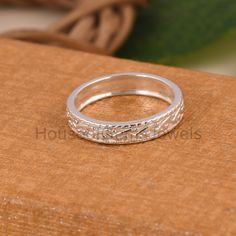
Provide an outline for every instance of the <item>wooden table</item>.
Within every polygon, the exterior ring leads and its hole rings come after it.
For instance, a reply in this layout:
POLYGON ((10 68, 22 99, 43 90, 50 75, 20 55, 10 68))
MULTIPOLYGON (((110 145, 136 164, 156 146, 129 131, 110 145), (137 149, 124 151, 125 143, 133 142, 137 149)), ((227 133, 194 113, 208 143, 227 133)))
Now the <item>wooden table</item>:
MULTIPOLYGON (((236 151, 235 146, 236 106, 236 79, 228 77, 144 63, 99 56, 73 51, 1 39, 0 44, 0 166, 0 235, 174 235, 195 236, 206 235, 223 236, 236 235, 236 151), (65 114, 67 97, 72 90, 81 83, 99 75, 121 71, 140 71, 159 74, 176 82, 183 90, 186 108, 184 120, 174 131, 156 140, 140 144, 118 146, 101 145, 78 138, 70 132, 65 114)), ((104 100, 87 108, 86 112, 94 116, 107 119, 126 119, 150 114, 163 105, 154 99, 128 96, 104 100), (118 115, 124 109, 129 112, 118 115)))

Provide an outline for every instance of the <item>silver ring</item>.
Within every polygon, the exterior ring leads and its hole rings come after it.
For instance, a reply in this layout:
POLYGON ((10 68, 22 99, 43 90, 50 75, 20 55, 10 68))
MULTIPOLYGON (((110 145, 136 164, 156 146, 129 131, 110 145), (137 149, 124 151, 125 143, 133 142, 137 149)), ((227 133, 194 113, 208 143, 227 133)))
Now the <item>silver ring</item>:
POLYGON ((81 137, 96 142, 110 144, 126 144, 142 142, 157 138, 173 129, 181 120, 183 116, 184 105, 182 93, 179 87, 171 81, 165 78, 153 74, 130 72, 126 72, 122 73, 117 73, 103 76, 87 82, 76 88, 70 95, 67 101, 67 114, 69 125, 73 131, 81 137), (118 95, 141 95, 155 97, 163 100, 170 104, 166 109, 153 115, 143 119, 133 120, 122 122, 114 122, 94 119, 85 115, 81 112, 85 107, 94 102, 109 97, 116 96, 118 95))

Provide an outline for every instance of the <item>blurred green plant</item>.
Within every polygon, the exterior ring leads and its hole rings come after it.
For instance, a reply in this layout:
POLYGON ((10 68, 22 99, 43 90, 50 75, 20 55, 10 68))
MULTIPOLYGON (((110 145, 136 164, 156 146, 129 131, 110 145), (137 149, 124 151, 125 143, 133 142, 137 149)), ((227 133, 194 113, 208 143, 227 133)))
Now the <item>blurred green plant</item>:
POLYGON ((200 61, 206 58, 214 57, 220 54, 236 52, 236 0, 150 0, 149 8, 140 11, 134 31, 129 39, 122 49, 118 52, 117 56, 139 60, 154 62, 163 64, 180 66, 189 63, 200 61))

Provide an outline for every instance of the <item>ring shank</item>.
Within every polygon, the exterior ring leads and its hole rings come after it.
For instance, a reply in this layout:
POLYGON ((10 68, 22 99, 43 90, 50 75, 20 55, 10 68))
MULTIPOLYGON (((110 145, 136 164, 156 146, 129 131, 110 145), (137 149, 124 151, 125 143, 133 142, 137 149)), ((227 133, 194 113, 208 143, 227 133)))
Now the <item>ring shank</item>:
POLYGON ((171 81, 157 75, 132 72, 126 72, 107 75, 87 82, 78 87, 72 92, 67 101, 67 114, 70 128, 80 136, 86 139, 97 142, 109 144, 124 144, 142 142, 159 137, 173 129, 181 120, 183 116, 183 111, 184 107, 182 93, 179 87, 171 81), (120 95, 142 95, 156 97, 165 101, 170 104, 166 109, 151 116, 142 119, 119 122, 114 122, 95 119, 87 116, 81 112, 86 106, 94 102, 107 97, 117 96, 120 95))

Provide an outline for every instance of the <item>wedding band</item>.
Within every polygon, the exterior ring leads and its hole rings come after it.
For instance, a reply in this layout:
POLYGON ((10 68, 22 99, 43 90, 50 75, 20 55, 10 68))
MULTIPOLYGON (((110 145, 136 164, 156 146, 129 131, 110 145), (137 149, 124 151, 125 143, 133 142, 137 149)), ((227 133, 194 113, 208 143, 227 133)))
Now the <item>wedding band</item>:
POLYGON ((106 75, 89 81, 81 85, 72 92, 68 98, 67 103, 67 115, 70 128, 81 137, 96 142, 110 144, 126 144, 142 142, 157 138, 173 129, 181 120, 183 116, 184 105, 182 93, 180 89, 176 84, 169 80, 160 76, 152 74, 131 72, 125 72, 106 75), (169 106, 160 112, 146 118, 121 122, 115 122, 95 119, 82 113, 83 109, 90 104, 102 99, 120 95, 141 95, 154 97, 163 100, 169 104, 169 106))

